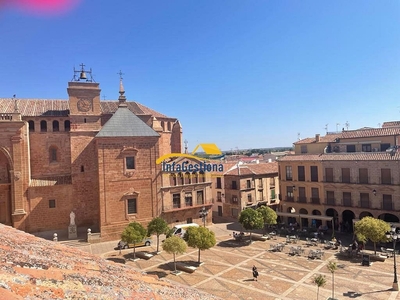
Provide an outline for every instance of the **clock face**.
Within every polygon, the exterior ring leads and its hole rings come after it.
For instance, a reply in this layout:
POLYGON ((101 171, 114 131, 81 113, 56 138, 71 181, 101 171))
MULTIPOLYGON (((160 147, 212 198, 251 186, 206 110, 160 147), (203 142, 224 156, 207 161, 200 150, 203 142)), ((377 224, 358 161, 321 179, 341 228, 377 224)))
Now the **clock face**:
POLYGON ((92 103, 90 99, 81 98, 77 103, 77 106, 78 110, 84 112, 88 112, 92 107, 92 103))

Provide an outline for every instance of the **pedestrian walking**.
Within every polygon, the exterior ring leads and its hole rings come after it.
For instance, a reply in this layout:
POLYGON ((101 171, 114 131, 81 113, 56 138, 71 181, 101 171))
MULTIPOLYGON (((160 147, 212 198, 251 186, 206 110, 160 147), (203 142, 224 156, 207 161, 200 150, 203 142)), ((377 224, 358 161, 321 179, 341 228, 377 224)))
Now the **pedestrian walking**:
POLYGON ((258 275, 258 271, 257 268, 253 265, 252 271, 253 273, 253 280, 257 281, 257 278, 259 274, 258 275))

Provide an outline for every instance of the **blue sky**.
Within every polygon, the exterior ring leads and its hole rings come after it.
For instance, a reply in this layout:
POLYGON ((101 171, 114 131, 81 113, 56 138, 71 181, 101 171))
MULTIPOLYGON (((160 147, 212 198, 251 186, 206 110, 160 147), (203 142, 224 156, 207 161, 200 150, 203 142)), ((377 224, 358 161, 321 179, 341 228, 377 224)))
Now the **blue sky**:
POLYGON ((133 100, 181 121, 184 139, 189 141, 189 151, 199 143, 216 143, 222 150, 284 146, 290 146, 299 138, 312 137, 317 133, 324 134, 326 123, 329 131, 340 130, 348 120, 350 129, 365 127, 376 127, 386 121, 400 120, 400 1, 334 1, 200 0, 145 0, 104 0, 98 1, 78 0, 70 9, 52 14, 45 10, 31 11, 10 5, 0 5, 0 58, 1 62, 0 83, 0 97, 34 98, 67 99, 67 82, 73 78, 73 68, 82 63, 93 70, 94 79, 98 82, 106 99, 118 99, 119 69, 124 73, 124 84, 128 100, 133 100))

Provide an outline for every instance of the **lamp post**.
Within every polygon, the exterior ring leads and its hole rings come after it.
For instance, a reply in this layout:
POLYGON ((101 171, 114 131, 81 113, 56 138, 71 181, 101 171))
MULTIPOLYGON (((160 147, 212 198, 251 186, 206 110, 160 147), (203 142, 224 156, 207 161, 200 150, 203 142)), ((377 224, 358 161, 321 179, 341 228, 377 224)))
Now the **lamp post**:
POLYGON ((208 214, 208 210, 204 207, 200 210, 199 214, 200 212, 200 217, 201 217, 203 221, 204 227, 206 227, 206 218, 208 214))
POLYGON ((396 231, 396 226, 395 228, 392 224, 391 231, 386 233, 386 237, 389 239, 392 239, 393 243, 393 249, 394 267, 394 279, 392 289, 396 291, 398 291, 399 290, 397 276, 396 256, 396 247, 397 239, 400 239, 400 232, 398 231, 396 231))

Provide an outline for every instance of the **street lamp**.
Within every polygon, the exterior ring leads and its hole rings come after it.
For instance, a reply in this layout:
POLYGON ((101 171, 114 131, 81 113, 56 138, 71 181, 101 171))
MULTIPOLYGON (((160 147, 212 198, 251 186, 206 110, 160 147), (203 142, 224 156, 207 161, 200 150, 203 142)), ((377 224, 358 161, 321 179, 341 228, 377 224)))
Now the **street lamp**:
POLYGON ((396 256, 396 245, 397 239, 400 239, 400 231, 396 231, 396 226, 395 228, 392 224, 391 231, 386 233, 386 237, 389 239, 392 239, 393 243, 393 249, 394 267, 394 278, 392 290, 398 291, 399 290, 397 276, 396 256))
POLYGON ((201 218, 202 218, 204 226, 205 228, 206 224, 206 218, 208 214, 208 211, 204 206, 200 211, 199 213, 201 218))

